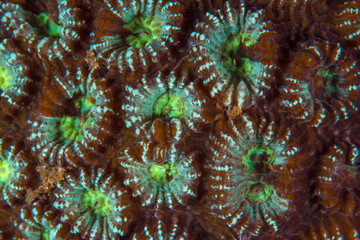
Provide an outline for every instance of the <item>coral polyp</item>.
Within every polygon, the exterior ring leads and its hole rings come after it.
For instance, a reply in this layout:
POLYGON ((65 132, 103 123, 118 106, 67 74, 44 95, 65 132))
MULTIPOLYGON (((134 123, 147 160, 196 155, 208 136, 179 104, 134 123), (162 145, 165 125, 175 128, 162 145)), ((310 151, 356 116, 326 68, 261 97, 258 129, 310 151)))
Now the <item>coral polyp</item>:
POLYGON ((93 191, 88 191, 84 194, 83 199, 83 203, 85 207, 92 211, 96 214, 101 216, 105 216, 111 211, 111 207, 109 198, 106 195, 99 191, 97 191, 91 190, 93 191))
MULTIPOLYGON (((59 163, 63 163, 64 154, 71 152, 79 156, 84 154, 85 149, 96 149, 100 148, 98 139, 104 139, 110 137, 111 133, 108 129, 98 127, 103 122, 109 122, 109 128, 116 115, 112 110, 113 106, 111 102, 105 99, 111 92, 104 88, 103 83, 101 79, 97 79, 90 73, 87 82, 79 82, 74 78, 67 82, 65 77, 56 77, 56 83, 48 91, 45 95, 39 108, 41 114, 33 115, 34 119, 32 122, 32 133, 29 138, 41 151, 42 156, 45 157, 51 154, 58 157, 51 160, 59 163), (50 95, 59 93, 63 93, 58 97, 51 100, 50 95), (71 109, 71 113, 66 113, 67 109, 71 109)), ((66 160, 74 164, 74 161, 65 156, 66 160)))
POLYGON ((151 179, 159 183, 161 183, 170 182, 177 174, 177 169, 175 165, 168 163, 160 165, 159 164, 155 164, 151 165, 149 170, 151 179))
POLYGON ((180 97, 173 94, 164 93, 163 95, 158 98, 154 104, 153 109, 153 115, 158 116, 166 116, 170 118, 176 117, 175 118, 179 117, 184 114, 185 108, 185 104, 180 97))
POLYGON ((184 206, 189 197, 195 197, 200 176, 196 164, 196 155, 192 154, 187 156, 176 150, 175 144, 170 146, 170 149, 166 149, 165 155, 157 154, 157 148, 146 142, 141 142, 139 146, 141 155, 136 154, 137 148, 130 148, 126 149, 123 156, 121 156, 121 164, 126 174, 126 179, 124 183, 132 188, 133 192, 133 196, 137 196, 141 197, 143 207, 144 206, 155 204, 155 207, 158 208, 164 204, 171 208, 179 204, 184 206))
MULTIPOLYGON (((293 177, 305 170, 295 168, 296 162, 310 162, 315 149, 307 148, 308 153, 303 156, 304 148, 296 145, 297 140, 292 135, 291 129, 283 130, 278 129, 276 122, 263 119, 259 122, 248 116, 244 115, 239 119, 230 121, 225 129, 218 133, 214 133, 211 137, 208 146, 210 152, 209 177, 209 194, 210 200, 208 208, 211 213, 223 219, 223 223, 237 230, 236 234, 239 238, 266 234, 275 235, 279 228, 292 214, 297 215, 299 210, 296 206, 300 201, 297 191, 289 192, 286 186, 281 186, 284 179, 306 183, 307 179, 293 177), (288 179, 288 174, 283 168, 290 168, 292 179, 288 179)), ((285 185, 290 184, 288 181, 285 185)))
POLYGON ((71 233, 80 233, 83 238, 96 239, 100 238, 107 239, 116 239, 128 232, 128 227, 132 221, 133 215, 131 211, 132 207, 129 196, 127 194, 126 190, 117 185, 113 176, 105 176, 105 171, 101 169, 91 171, 90 175, 83 170, 81 170, 78 176, 71 175, 67 175, 65 181, 59 183, 55 192, 55 198, 54 207, 63 211, 60 220, 63 223, 68 223, 72 224, 71 233))
POLYGON ((245 198, 250 202, 253 203, 265 202, 271 195, 273 190, 272 190, 270 186, 262 182, 255 182, 249 186, 245 194, 245 198))
POLYGON ((14 42, 8 39, 6 39, 0 43, 0 84, 1 96, 7 100, 11 104, 17 107, 21 105, 18 98, 26 95, 26 88, 31 81, 31 79, 29 76, 34 65, 30 60, 27 55, 22 53, 17 50, 14 42))
POLYGON ((266 229, 265 225, 273 232, 277 232, 279 224, 278 222, 281 214, 283 214, 287 211, 289 211, 289 201, 279 196, 272 186, 260 181, 256 181, 254 182, 249 179, 243 178, 244 183, 237 187, 235 196, 229 200, 234 201, 238 201, 242 199, 242 203, 236 206, 239 210, 234 214, 231 220, 228 224, 231 227, 235 227, 235 229, 239 229, 237 233, 240 236, 245 236, 249 234, 256 236, 260 234, 262 229, 266 229), (244 218, 248 219, 248 223, 244 218))
POLYGON ((137 17, 139 18, 135 18, 127 24, 124 25, 124 28, 128 29, 133 33, 126 40, 127 44, 136 48, 144 47, 147 43, 151 43, 155 40, 160 38, 162 33, 161 31, 162 23, 161 21, 156 18, 137 17))
POLYGON ((346 215, 350 215, 357 213, 360 199, 354 193, 359 191, 358 182, 360 178, 358 170, 358 163, 359 149, 353 145, 343 144, 339 145, 337 144, 332 146, 327 153, 322 156, 320 160, 323 167, 319 169, 316 175, 318 180, 315 186, 315 196, 317 196, 319 204, 323 209, 323 211, 334 213, 335 212, 341 213, 346 215), (346 182, 343 177, 343 176, 347 176, 346 182))
POLYGON ((0 140, 0 145, 2 145, 0 149, 0 196, 1 200, 5 200, 9 205, 14 205, 18 199, 23 197, 25 193, 27 185, 26 185, 29 181, 29 169, 28 165, 30 160, 24 155, 24 153, 18 150, 13 146, 8 150, 2 148, 4 143, 0 140))
POLYGON ((204 84, 210 87, 210 92, 212 96, 217 96, 226 106, 233 105, 242 108, 251 104, 255 99, 264 94, 263 91, 267 89, 268 79, 271 79, 271 71, 273 66, 269 64, 266 58, 257 58, 252 55, 252 46, 256 47, 256 43, 259 38, 267 38, 268 31, 266 23, 260 23, 263 16, 263 11, 252 12, 246 9, 243 0, 237 8, 233 8, 230 2, 226 2, 223 11, 219 9, 216 13, 206 13, 205 22, 200 22, 196 27, 196 31, 191 34, 191 58, 196 68, 195 73, 202 79, 204 84))
MULTIPOLYGON (((180 131, 192 130, 198 132, 203 124, 214 121, 213 116, 208 116, 209 109, 213 103, 210 99, 205 97, 202 93, 198 91, 194 83, 188 83, 189 79, 187 76, 178 77, 178 71, 175 70, 166 75, 161 71, 155 79, 151 79, 145 75, 138 83, 136 88, 130 83, 125 86, 125 99, 122 108, 125 112, 125 125, 129 128, 136 128, 135 134, 142 134, 144 130, 148 130, 155 119, 162 119, 169 122, 177 122, 181 127, 180 131)), ((210 110, 211 111, 217 110, 215 108, 210 110)))
MULTIPOLYGON (((90 49, 95 53, 95 59, 99 58, 105 60, 111 69, 115 67, 115 69, 134 69, 140 67, 144 70, 148 70, 147 64, 151 62, 157 63, 162 59, 169 59, 167 51, 178 43, 178 38, 181 32, 183 5, 176 1, 120 1, 106 0, 105 2, 114 18, 119 19, 123 23, 120 29, 128 31, 128 34, 112 36, 108 36, 103 33, 98 35, 95 40, 90 49)), ((99 16, 99 22, 109 17, 109 13, 104 16, 99 16)))
POLYGON ((79 32, 83 26, 85 20, 80 18, 84 16, 84 12, 73 1, 63 0, 59 0, 57 3, 57 9, 53 12, 48 13, 44 12, 37 14, 25 10, 17 4, 11 3, 2 3, 0 7, 3 15, 1 19, 5 35, 12 35, 11 38, 15 40, 20 41, 25 49, 30 52, 31 51, 37 52, 37 56, 41 58, 44 62, 44 65, 49 67, 47 61, 57 57, 61 59, 64 57, 59 52, 63 53, 70 52, 74 47, 75 43, 81 40, 79 32), (7 21, 12 18, 18 20, 11 24, 7 21), (56 15, 55 19, 48 17, 52 15, 56 15))
POLYGON ((271 240, 360 239, 360 0, 72 0, 0 0, 0 239, 9 239, 140 240, 156 239, 179 240, 271 240))
POLYGON ((71 116, 66 116, 60 119, 59 130, 63 139, 68 140, 78 141, 82 139, 83 137, 84 131, 92 126, 92 122, 95 120, 93 118, 89 118, 81 119, 77 117, 71 116))
POLYGON ((350 111, 357 111, 356 98, 359 92, 360 88, 359 84, 360 70, 355 61, 339 44, 330 44, 326 42, 320 41, 312 44, 303 44, 302 49, 298 52, 294 53, 294 60, 291 64, 291 69, 299 69, 299 71, 293 70, 285 75, 286 79, 285 85, 281 91, 288 94, 283 94, 281 105, 282 105, 295 117, 304 121, 309 122, 316 126, 336 123, 341 118, 348 118, 350 111), (303 68, 308 69, 304 72, 303 68))

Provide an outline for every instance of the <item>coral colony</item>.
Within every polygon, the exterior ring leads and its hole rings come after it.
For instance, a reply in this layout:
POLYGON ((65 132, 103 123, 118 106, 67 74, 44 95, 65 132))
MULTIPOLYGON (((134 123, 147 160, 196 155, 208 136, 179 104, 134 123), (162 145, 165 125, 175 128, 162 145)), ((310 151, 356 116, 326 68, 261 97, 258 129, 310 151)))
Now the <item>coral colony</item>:
POLYGON ((299 240, 351 240, 360 239, 360 87, 360 0, 0 0, 0 239, 35 240, 111 240, 115 239, 158 240, 241 240, 245 239, 278 240, 288 239, 299 240))

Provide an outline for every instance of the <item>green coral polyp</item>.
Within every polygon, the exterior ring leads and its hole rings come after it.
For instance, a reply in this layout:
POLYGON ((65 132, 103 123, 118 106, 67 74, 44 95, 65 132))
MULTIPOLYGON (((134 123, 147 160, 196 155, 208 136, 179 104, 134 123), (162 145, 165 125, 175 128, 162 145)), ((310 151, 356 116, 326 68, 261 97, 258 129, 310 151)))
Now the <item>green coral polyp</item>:
POLYGON ((111 213, 111 207, 109 197, 99 191, 93 190, 94 191, 89 191, 84 194, 83 199, 83 203, 85 207, 86 208, 92 211, 96 214, 102 216, 106 216, 110 211, 111 213))
POLYGON ((140 48, 145 46, 147 42, 148 43, 152 43, 155 39, 159 39, 161 37, 162 33, 161 29, 162 23, 160 20, 155 17, 136 17, 131 21, 127 24, 124 25, 124 27, 132 32, 132 35, 128 36, 126 40, 127 44, 136 48, 140 48))
POLYGON ((225 62, 224 65, 227 70, 235 77, 244 79, 248 79, 250 75, 253 68, 252 63, 248 58, 239 58, 238 60, 234 59, 230 59, 225 62))
POLYGON ((321 76, 322 77, 331 82, 333 80, 334 76, 333 74, 332 76, 330 69, 326 69, 328 70, 322 68, 318 70, 317 75, 321 76))
POLYGON ((82 131, 87 128, 90 128, 94 119, 90 117, 84 118, 82 118, 74 116, 65 116, 60 120, 60 124, 59 129, 61 134, 63 138, 67 140, 78 141, 82 139, 83 137, 82 131))
POLYGON ((241 58, 237 57, 237 52, 241 43, 243 36, 244 35, 240 34, 236 37, 232 38, 225 46, 222 54, 221 55, 222 61, 223 59, 224 67, 234 76, 240 78, 244 78, 244 79, 248 78, 253 68, 252 63, 249 58, 241 58))
POLYGON ((169 163, 165 163, 167 164, 159 165, 155 164, 150 167, 149 172, 150 170, 150 175, 152 179, 159 183, 163 183, 170 182, 174 177, 177 173, 177 169, 175 165, 169 163))
POLYGON ((276 158, 275 154, 275 150, 270 147, 265 147, 260 145, 256 145, 256 146, 250 149, 247 153, 247 154, 242 156, 242 163, 245 168, 245 172, 246 171, 250 173, 255 171, 255 164, 258 163, 254 158, 253 156, 264 157, 265 157, 266 161, 266 162, 263 163, 270 165, 269 164, 275 163, 274 162, 276 158))
POLYGON ((11 174, 11 167, 9 162, 4 159, 0 158, 0 185, 3 182, 7 181, 10 178, 11 174))
POLYGON ((254 203, 264 202, 271 196, 272 192, 272 190, 270 186, 262 182, 256 182, 258 183, 254 183, 249 186, 245 194, 247 200, 254 203))
POLYGON ((0 67, 0 89, 4 90, 2 91, 7 91, 10 87, 12 84, 12 78, 8 70, 5 68, 1 66, 0 67))
POLYGON ((251 36, 247 34, 239 33, 239 34, 229 38, 231 40, 227 42, 224 49, 225 54, 232 55, 230 56, 235 56, 238 50, 240 45, 243 44, 247 47, 248 47, 254 44, 256 42, 250 38, 251 36))
POLYGON ((47 16, 46 13, 41 13, 35 17, 38 27, 42 29, 47 35, 55 37, 59 37, 61 36, 60 33, 61 26, 47 16))
POLYGON ((185 108, 185 103, 180 100, 182 99, 178 96, 165 93, 159 97, 154 104, 153 109, 153 115, 157 116, 166 116, 169 118, 177 118, 184 114, 185 108))
POLYGON ((94 99, 92 97, 86 96, 80 96, 75 102, 75 106, 79 109, 81 113, 85 114, 91 111, 92 107, 96 104, 94 104, 94 99))

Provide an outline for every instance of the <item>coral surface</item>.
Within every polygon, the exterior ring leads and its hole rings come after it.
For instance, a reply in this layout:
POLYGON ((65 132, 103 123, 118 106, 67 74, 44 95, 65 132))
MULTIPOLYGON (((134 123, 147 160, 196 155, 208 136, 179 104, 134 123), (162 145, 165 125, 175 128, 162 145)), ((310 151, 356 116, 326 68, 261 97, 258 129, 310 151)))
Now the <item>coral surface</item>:
POLYGON ((360 239, 360 0, 354 0, 38 0, 0 0, 0 239, 34 240, 87 239, 232 240, 329 239, 360 239))

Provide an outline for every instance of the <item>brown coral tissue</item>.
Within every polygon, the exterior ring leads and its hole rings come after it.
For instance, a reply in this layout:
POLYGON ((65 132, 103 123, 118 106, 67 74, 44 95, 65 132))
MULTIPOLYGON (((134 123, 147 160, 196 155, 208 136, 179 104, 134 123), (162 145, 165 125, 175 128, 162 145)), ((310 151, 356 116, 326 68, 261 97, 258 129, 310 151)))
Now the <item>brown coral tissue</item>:
POLYGON ((0 0, 0 240, 152 240, 357 240, 360 236, 360 0, 0 0))

